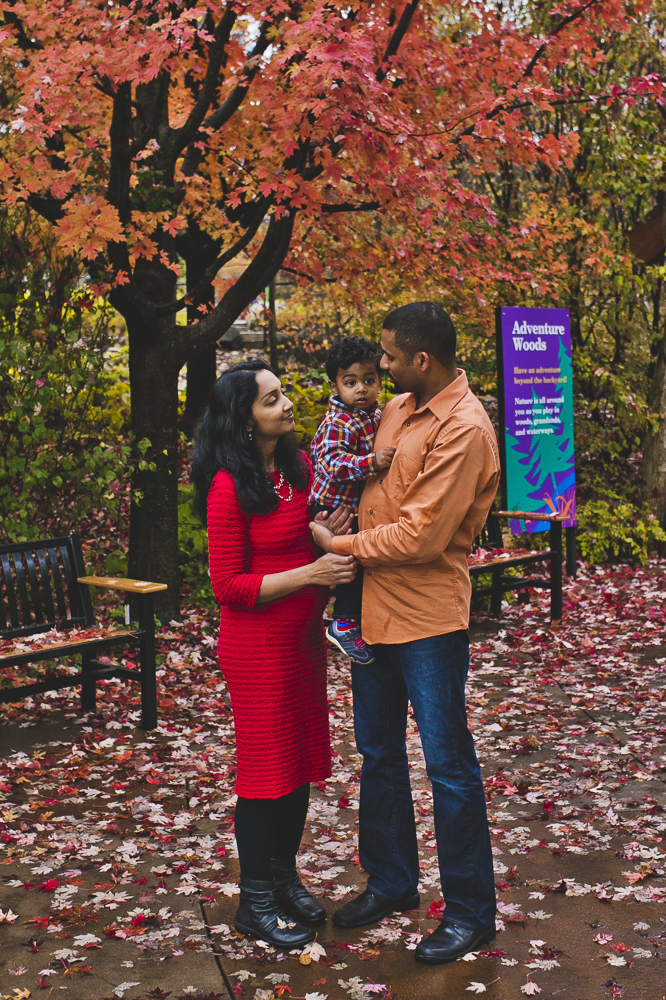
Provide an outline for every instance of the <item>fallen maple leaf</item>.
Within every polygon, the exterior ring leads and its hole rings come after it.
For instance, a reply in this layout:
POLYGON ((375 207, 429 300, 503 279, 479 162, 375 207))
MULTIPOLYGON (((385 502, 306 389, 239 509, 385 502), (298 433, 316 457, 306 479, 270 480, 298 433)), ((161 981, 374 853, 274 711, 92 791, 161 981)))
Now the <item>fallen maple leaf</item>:
POLYGON ((471 982, 467 988, 466 986, 466 991, 470 991, 476 994, 480 994, 486 992, 486 988, 485 984, 478 982, 471 982))
POLYGON ((528 995, 534 995, 541 992, 541 990, 535 982, 529 980, 526 984, 521 987, 521 993, 528 995))

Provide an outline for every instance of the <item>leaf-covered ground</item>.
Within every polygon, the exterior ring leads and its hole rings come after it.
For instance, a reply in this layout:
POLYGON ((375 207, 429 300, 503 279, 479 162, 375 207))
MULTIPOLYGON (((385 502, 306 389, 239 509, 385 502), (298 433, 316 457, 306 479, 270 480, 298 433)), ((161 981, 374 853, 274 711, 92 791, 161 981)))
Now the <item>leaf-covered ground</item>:
MULTIPOLYGON (((442 916, 430 795, 416 727, 410 726, 409 745, 421 851, 421 909, 357 931, 340 932, 328 921, 305 953, 282 954, 232 933, 239 874, 233 834, 234 740, 227 691, 216 663, 215 615, 192 610, 160 634, 160 726, 151 734, 140 732, 137 690, 116 680, 101 685, 97 717, 80 716, 74 692, 62 692, 2 708, 0 908, 0 996, 18 998, 45 991, 71 998, 207 998, 232 996, 351 999, 377 996, 439 1000, 483 993, 499 1000, 539 994, 579 1000, 598 997, 657 1000, 666 994, 666 611, 666 560, 653 560, 644 570, 625 567, 584 570, 566 588, 564 624, 551 629, 545 597, 506 610, 499 624, 480 616, 474 624, 468 707, 486 782, 499 898, 498 935, 489 949, 442 968, 418 967, 412 951, 442 916)), ((304 877, 331 912, 364 882, 356 847, 359 758, 354 748, 348 666, 332 656, 329 669, 334 776, 314 792, 300 863, 304 877)))

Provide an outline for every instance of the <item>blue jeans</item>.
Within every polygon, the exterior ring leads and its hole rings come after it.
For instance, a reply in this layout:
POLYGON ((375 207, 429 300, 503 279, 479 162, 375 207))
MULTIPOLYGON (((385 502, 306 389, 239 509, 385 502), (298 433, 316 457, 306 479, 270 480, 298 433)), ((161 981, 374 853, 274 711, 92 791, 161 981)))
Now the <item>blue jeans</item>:
POLYGON ((406 748, 407 710, 410 701, 420 732, 428 776, 432 784, 435 826, 442 891, 446 903, 445 920, 472 929, 494 927, 496 904, 493 865, 484 791, 472 736, 467 727, 464 692, 469 663, 469 637, 465 630, 399 644, 373 645, 376 661, 368 666, 351 663, 356 743, 363 757, 360 798, 360 864, 369 873, 368 888, 394 900, 415 892, 419 881, 419 858, 406 748))

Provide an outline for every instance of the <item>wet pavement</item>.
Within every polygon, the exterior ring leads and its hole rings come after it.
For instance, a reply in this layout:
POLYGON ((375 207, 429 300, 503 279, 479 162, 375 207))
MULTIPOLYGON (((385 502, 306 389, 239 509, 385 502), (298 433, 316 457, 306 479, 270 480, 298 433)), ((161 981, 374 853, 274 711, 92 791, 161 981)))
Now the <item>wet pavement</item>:
MULTIPOLYGON (((499 900, 498 935, 483 951, 447 966, 423 967, 413 959, 417 939, 435 928, 442 911, 432 827, 432 803, 416 728, 412 721, 408 739, 422 862, 422 908, 371 927, 342 932, 328 920, 306 953, 282 954, 233 934, 238 874, 233 837, 233 733, 226 692, 213 662, 197 651, 213 647, 214 618, 196 614, 162 637, 160 729, 149 735, 136 729, 136 694, 117 681, 106 684, 95 717, 80 716, 72 693, 3 709, 0 731, 0 847, 0 997, 18 998, 52 993, 76 1000, 223 998, 341 1000, 382 996, 413 1000, 457 1000, 482 993, 495 1000, 537 995, 575 1000, 626 996, 627 1000, 666 999, 666 625, 654 612, 657 594, 665 594, 666 564, 661 561, 644 570, 581 578, 567 588, 568 616, 561 628, 550 628, 543 603, 509 609, 500 623, 479 619, 472 632, 473 659, 468 692, 470 717, 486 782, 499 900)), ((357 859, 358 757, 353 743, 347 666, 332 657, 329 688, 335 762, 333 778, 315 789, 299 863, 305 879, 331 913, 365 884, 357 859)))

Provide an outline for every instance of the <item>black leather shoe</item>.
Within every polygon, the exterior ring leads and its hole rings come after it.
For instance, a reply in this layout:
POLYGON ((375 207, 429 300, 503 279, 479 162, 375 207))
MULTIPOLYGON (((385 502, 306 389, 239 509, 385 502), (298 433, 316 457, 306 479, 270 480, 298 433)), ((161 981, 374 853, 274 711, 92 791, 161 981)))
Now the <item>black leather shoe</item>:
POLYGON ((325 909, 307 890, 303 885, 297 871, 295 861, 284 861, 276 859, 271 859, 271 867, 276 886, 276 897, 280 910, 305 926, 315 926, 325 922, 327 915, 325 909))
POLYGON ((420 961, 431 964, 441 964, 451 962, 470 952, 474 951, 481 945, 493 939, 496 934, 495 927, 482 929, 471 930, 464 927, 443 921, 431 935, 423 938, 416 949, 416 958, 420 961))
POLYGON ((295 922, 279 908, 276 897, 275 881, 241 880, 240 891, 240 901, 235 920, 235 929, 242 934, 248 934, 256 939, 265 941, 279 948, 298 948, 315 939, 315 932, 295 922))
POLYGON ((417 909, 420 904, 420 897, 418 893, 413 894, 397 899, 390 899, 370 889, 366 888, 360 895, 336 911, 333 915, 333 922, 340 927, 350 928, 357 927, 377 922, 393 912, 417 909))

